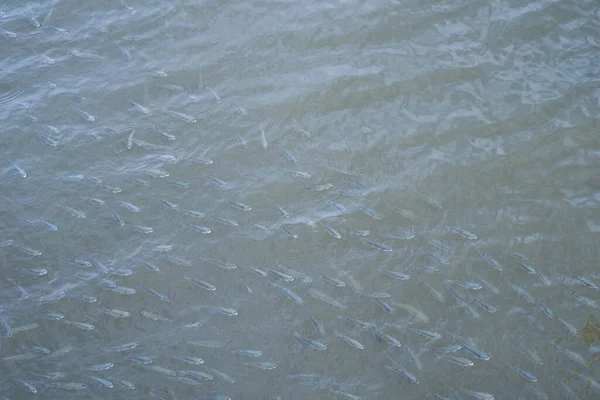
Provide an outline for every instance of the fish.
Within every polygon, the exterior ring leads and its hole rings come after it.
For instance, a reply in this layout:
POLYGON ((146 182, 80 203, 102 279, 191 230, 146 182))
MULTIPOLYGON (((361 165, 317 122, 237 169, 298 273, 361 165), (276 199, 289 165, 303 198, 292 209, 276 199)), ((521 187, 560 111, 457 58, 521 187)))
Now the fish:
POLYGON ((95 381, 101 385, 107 388, 113 388, 113 383, 107 380, 94 376, 87 376, 91 379, 95 381))
POLYGON ((203 174, 208 180, 212 182, 218 186, 222 188, 228 188, 229 186, 229 184, 222 180, 213 176, 205 174, 203 174))
POLYGON ((25 289, 15 280, 9 277, 6 277, 6 279, 20 294, 22 299, 26 299, 30 296, 29 295, 25 289))
POLYGON ((64 318, 64 315, 60 313, 55 313, 52 312, 48 313, 44 313, 39 315, 40 318, 51 320, 60 320, 64 318))
POLYGON ((106 205, 106 201, 101 199, 90 197, 86 197, 86 199, 91 201, 99 205, 106 205))
POLYGON ((47 348, 39 346, 31 345, 21 345, 21 348, 38 354, 46 355, 50 354, 50 350, 47 348))
MULTIPOLYGON (((36 323, 29 323, 31 324, 27 324, 12 328, 12 332, 11 337, 14 334, 21 332, 27 331, 38 328, 40 324, 36 323)), ((2 317, 0 315, 0 325, 2 325, 1 321, 2 317)), ((6 330, 5 333, 6 337, 10 337, 11 336, 6 335, 6 330)))
POLYGON ((166 207, 176 211, 180 210, 178 205, 167 200, 162 199, 158 201, 166 207))
POLYGON ((560 322, 567 330, 570 334, 576 337, 579 337, 581 334, 575 327, 563 319, 559 317, 556 317, 556 320, 560 322))
POLYGON ((263 352, 259 350, 235 350, 231 353, 238 355, 252 357, 257 358, 255 357, 259 357, 263 355, 263 352))
POLYGON ((165 260, 166 259, 172 263, 184 266, 190 267, 192 266, 192 262, 188 260, 178 256, 168 255, 165 256, 165 260))
POLYGON ((345 282, 344 282, 339 279, 333 277, 327 276, 323 276, 323 280, 337 287, 345 287, 345 282))
POLYGON ((326 294, 319 290, 314 288, 310 288, 309 290, 308 288, 308 294, 312 297, 320 300, 325 302, 330 305, 344 309, 347 307, 343 304, 332 298, 326 294))
POLYGON ((276 208, 285 218, 289 218, 291 216, 289 212, 288 212, 282 207, 276 204, 273 204, 276 208))
POLYGON ((316 331, 323 336, 326 335, 325 326, 313 316, 311 315, 309 318, 313 324, 313 327, 314 325, 316 331))
POLYGON ((273 370, 277 368, 277 364, 272 362, 245 362, 244 364, 251 367, 266 370, 273 370))
POLYGON ((181 119, 186 122, 190 123, 194 123, 197 121, 196 120, 193 116, 189 115, 179 112, 171 110, 168 110, 168 112, 172 115, 181 119))
MULTIPOLYGON (((170 176, 170 173, 167 171, 159 169, 146 169, 145 172, 148 175, 155 178, 164 178, 170 176)), ((137 145, 139 141, 134 141, 137 145)))
POLYGON ((247 268, 258 276, 263 278, 267 278, 268 277, 268 273, 257 268, 255 267, 249 266, 245 268, 247 268))
POLYGON ((207 88, 207 89, 211 94, 214 100, 218 103, 222 100, 221 99, 219 96, 212 88, 208 87, 207 88))
POLYGON ((134 355, 130 355, 132 356, 127 356, 126 359, 137 363, 145 365, 150 364, 153 362, 152 358, 146 356, 134 355))
POLYGON ((345 231, 353 235, 362 237, 367 236, 370 234, 370 231, 368 230, 348 229, 344 229, 347 230, 345 231))
POLYGON ((455 226, 448 226, 448 229, 458 234, 464 238, 468 240, 476 240, 477 236, 474 234, 462 228, 455 226))
POLYGON ((282 231, 288 235, 290 237, 294 239, 298 238, 298 234, 288 229, 286 226, 282 225, 281 227, 282 231))
POLYGON ((95 117, 89 113, 79 108, 74 108, 75 111, 83 118, 87 121, 90 122, 95 122, 95 117))
POLYGON ((13 167, 16 169, 19 174, 23 179, 27 178, 27 174, 24 169, 20 167, 16 164, 13 162, 9 160, 13 167))
POLYGON ((464 391, 470 395, 471 396, 479 400, 494 400, 494 396, 488 393, 469 390, 464 389, 464 391))
POLYGON ((444 354, 438 357, 438 358, 451 362, 460 366, 472 366, 475 364, 470 360, 462 357, 446 354, 444 354))
POLYGON ((184 279, 187 280, 208 291, 216 291, 216 287, 213 285, 209 283, 199 279, 190 277, 188 276, 184 276, 184 279))
POLYGON ((111 291, 121 294, 128 295, 132 295, 136 293, 136 289, 127 287, 119 286, 117 286, 113 288, 110 288, 111 291))
POLYGON ((397 279, 404 280, 408 280, 410 279, 410 275, 404 274, 405 273, 389 270, 378 270, 378 272, 382 273, 397 279))
POLYGON ((132 382, 125 380, 124 379, 111 376, 108 377, 108 378, 116 382, 123 387, 127 389, 133 390, 136 388, 134 384, 132 382))
POLYGON ((33 27, 34 26, 36 28, 40 28, 41 26, 40 22, 35 18, 36 17, 31 16, 27 18, 33 27))
POLYGON ((497 311, 496 307, 493 306, 471 295, 470 298, 478 305, 490 313, 494 313, 497 311))
POLYGON ((138 111, 144 114, 149 114, 149 109, 134 101, 130 99, 128 99, 129 103, 135 107, 138 111))
POLYGON ((155 313, 144 310, 143 310, 139 313, 144 317, 154 321, 168 322, 171 320, 170 319, 163 317, 155 313))
POLYGON ((139 341, 135 340, 136 341, 133 341, 109 347, 104 350, 107 352, 119 352, 128 351, 132 350, 136 348, 141 344, 139 341))
POLYGON ((383 219, 383 216, 375 211, 369 208, 362 206, 358 206, 358 208, 366 214, 374 219, 378 220, 383 219))
POLYGON ((204 372, 187 370, 188 371, 180 371, 180 373, 193 376, 194 378, 199 379, 209 380, 213 380, 213 376, 204 372))
POLYGON ((414 238, 415 236, 414 234, 407 232, 403 233, 391 234, 385 235, 386 238, 404 240, 409 240, 414 238))
POLYGON ((413 331, 417 333, 426 338, 433 340, 438 340, 442 339, 442 335, 440 333, 423 329, 419 328, 412 328, 413 331))
MULTIPOLYGON (((176 136, 170 133, 163 131, 159 130, 155 130, 156 132, 157 133, 165 139, 168 140, 172 141, 176 140, 176 136)), ((188 186, 185 187, 189 187, 189 184, 188 186)), ((166 182, 169 183, 169 181, 166 182)))
POLYGON ((219 348, 224 347, 225 343, 219 341, 215 341, 206 340, 202 341, 189 341, 186 343, 193 345, 210 348, 219 348))
POLYGON ((361 328, 371 328, 375 327, 375 324, 370 323, 355 319, 351 317, 344 316, 338 315, 337 318, 345 320, 354 324, 361 328))
POLYGON ((131 312, 115 309, 101 309, 100 311, 106 314, 116 318, 126 318, 131 316, 131 312))
POLYGON ((95 329, 95 326, 91 324, 81 322, 71 321, 65 320, 64 323, 71 325, 79 329, 87 331, 91 331, 95 329))
POLYGON ((529 381, 535 383, 537 382, 537 378, 530 373, 520 368, 512 366, 513 370, 519 374, 520 376, 529 381))
POLYGON ((303 305, 304 303, 303 299, 294 292, 287 288, 277 284, 273 282, 270 282, 271 285, 279 290, 289 298, 296 303, 300 305, 303 305))
POLYGON ((285 171, 286 171, 292 175, 302 178, 307 179, 311 177, 311 174, 307 172, 295 170, 285 169, 285 171))
MULTIPOLYGON (((282 148, 282 151, 285 156, 288 160, 290 162, 296 165, 298 165, 298 162, 296 158, 290 153, 286 149, 282 148)), ((329 184, 330 186, 320 190, 316 190, 319 191, 326 190, 333 186, 330 184, 329 184)))
POLYGON ((192 365, 199 365, 204 363, 204 361, 202 358, 185 356, 177 356, 175 355, 171 357, 180 361, 185 362, 192 365))
POLYGON ((41 251, 24 246, 16 244, 13 244, 13 246, 25 254, 35 257, 37 257, 41 255, 42 253, 41 251))
POLYGON ((422 253, 439 262, 446 265, 448 264, 448 262, 438 255, 428 250, 429 249, 422 248, 421 251, 422 253))
POLYGON ((386 302, 380 299, 376 299, 376 301, 381 307, 384 311, 390 314, 395 314, 396 312, 396 310, 390 305, 386 302))
POLYGON ((385 244, 376 242, 369 240, 366 239, 365 242, 375 248, 381 251, 386 252, 392 252, 393 250, 391 247, 385 244))
POLYGON ((31 224, 33 224, 38 223, 44 225, 45 228, 50 231, 58 231, 58 227, 56 225, 52 224, 51 223, 41 219, 30 219, 25 221, 31 224))
POLYGON ((37 393, 37 390, 34 386, 27 382, 23 380, 19 379, 15 379, 16 382, 19 383, 20 387, 27 392, 35 394, 37 393))
POLYGON ((488 263, 491 266, 495 269, 499 271, 503 271, 503 266, 497 261, 485 253, 483 253, 478 250, 479 255, 485 259, 488 263))
POLYGON ((210 218, 213 220, 218 222, 224 225, 232 227, 239 226, 239 223, 236 221, 228 218, 216 216, 211 216, 210 218))
POLYGON ((95 371, 101 371, 110 369, 114 367, 114 363, 108 362, 106 363, 80 367, 84 370, 95 371))
POLYGON ((213 259, 206 259, 204 260, 208 262, 218 266, 221 268, 228 270, 237 269, 237 265, 229 261, 224 261, 213 259))
POLYGON ((71 345, 67 345, 61 348, 60 348, 54 352, 44 358, 52 358, 61 356, 65 355, 69 353, 73 350, 75 349, 75 347, 71 345))
POLYGON ((364 349, 364 345, 359 342, 356 340, 348 336, 343 334, 336 331, 335 335, 343 340, 350 345, 358 349, 364 349))
POLYGON ((422 200, 434 208, 438 209, 442 209, 443 208, 441 204, 438 201, 431 197, 423 194, 419 194, 419 196, 421 199, 422 200))
POLYGON ((424 322, 428 322, 429 321, 429 317, 423 312, 412 306, 404 303, 401 303, 395 302, 394 305, 406 311, 412 315, 414 317, 424 322))
POLYGON ((338 211, 342 213, 347 213, 348 211, 348 209, 344 206, 338 203, 336 203, 330 200, 326 200, 325 202, 331 207, 338 211))
POLYGON ((151 270, 155 272, 159 272, 160 271, 159 267, 145 260, 144 260, 137 258, 134 260, 137 262, 148 269, 151 270))
POLYGON ((310 347, 316 350, 321 351, 327 350, 327 345, 318 341, 302 336, 296 332, 294 332, 293 335, 296 340, 305 346, 310 347))
POLYGON ((260 134, 260 138, 261 146, 265 149, 267 149, 268 145, 264 129, 263 125, 261 123, 260 128, 261 132, 260 134))
POLYGON ((211 229, 207 227, 197 225, 186 223, 184 226, 193 230, 199 233, 204 234, 209 234, 211 233, 211 229))
POLYGON ((92 262, 97 268, 101 273, 109 273, 110 271, 106 265, 102 262, 99 260, 95 258, 91 258, 92 262))
POLYGON ((228 203, 234 207, 244 211, 249 211, 252 209, 249 205, 239 202, 232 201, 228 201, 228 203))
POLYGON ((235 379, 227 374, 221 371, 217 370, 213 368, 205 367, 205 369, 209 371, 213 376, 217 377, 222 380, 231 384, 235 383, 235 379))
POLYGON ((512 289, 514 290, 523 298, 529 303, 534 304, 536 301, 529 293, 519 286, 511 283, 512 282, 508 282, 512 289))
POLYGON ((176 85, 161 83, 156 83, 155 86, 163 88, 169 90, 177 92, 183 92, 184 90, 184 88, 180 86, 176 85))
POLYGON ((403 376, 410 382, 414 384, 419 384, 419 381, 417 377, 413 374, 408 371, 403 367, 399 365, 395 362, 391 368, 391 369, 396 372, 401 374, 403 376))
POLYGON ((467 281, 449 280, 445 280, 444 282, 448 284, 449 283, 459 286, 466 289, 473 290, 481 290, 483 286, 477 283, 467 281))
POLYGON ((99 280, 105 287, 110 288, 114 288, 117 286, 116 282, 113 281, 109 279, 104 278, 100 278, 99 280))
POLYGON ((536 269, 533 267, 529 265, 523 263, 519 261, 516 261, 517 264, 524 270, 529 274, 534 275, 535 275, 538 273, 536 269))
POLYGON ((596 290, 598 289, 598 285, 593 282, 589 279, 585 277, 572 274, 573 275, 571 276, 584 285, 588 287, 596 290))
POLYGON ((556 343, 554 343, 555 348, 559 351, 566 355, 569 359, 585 367, 589 367, 589 363, 582 355, 564 347, 556 343))
POLYGON ((362 398, 349 393, 344 392, 336 390, 330 389, 330 392, 336 395, 344 398, 347 400, 363 400, 362 398))
POLYGON ((170 369, 156 365, 146 365, 145 368, 152 371, 159 373, 166 376, 172 377, 176 377, 177 373, 174 371, 170 369))
POLYGON ((55 382, 57 383, 52 383, 53 386, 59 389, 67 391, 71 391, 82 390, 87 388, 87 386, 85 383, 75 382, 55 382))
POLYGON ((110 209, 108 209, 111 214, 113 219, 118 225, 123 226, 124 226, 125 223, 121 216, 116 212, 110 209))
POLYGON ((510 255, 521 260, 528 260, 528 257, 522 254, 513 252, 511 251, 506 250, 504 253, 508 255, 510 255))
POLYGON ((32 372, 32 374, 43 378, 52 380, 57 379, 61 376, 61 373, 59 372, 32 372))
POLYGON ((462 345, 456 344, 452 344, 454 345, 449 345, 441 347, 431 348, 430 349, 432 352, 444 354, 456 352, 462 349, 462 345))
POLYGON ((189 216, 197 218, 205 218, 206 216, 207 215, 203 212, 191 210, 182 210, 181 212, 189 216))
POLYGON ((336 230, 330 226, 324 223, 322 223, 323 226, 327 231, 330 235, 337 239, 341 239, 341 234, 336 230))
POLYGON ((123 201, 121 200, 117 203, 121 206, 131 211, 132 212, 137 213, 141 211, 140 207, 137 206, 129 202, 123 201))
POLYGON ((76 265, 88 267, 92 267, 92 263, 88 261, 80 259, 74 258, 68 258, 64 260, 66 261, 76 265))

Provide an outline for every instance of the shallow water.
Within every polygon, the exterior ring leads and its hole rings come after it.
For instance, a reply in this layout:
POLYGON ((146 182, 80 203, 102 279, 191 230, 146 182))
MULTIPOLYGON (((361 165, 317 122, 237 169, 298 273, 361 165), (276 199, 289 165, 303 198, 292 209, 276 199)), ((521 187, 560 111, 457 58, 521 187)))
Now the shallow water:
POLYGON ((600 352, 598 238, 600 231, 600 140, 597 133, 599 112, 600 4, 590 1, 397 2, 317 1, 291 2, 76 1, 20 2, 8 0, 0 10, 0 155, 0 335, 0 395, 9 398, 146 398, 319 399, 344 398, 342 392, 367 399, 477 398, 516 399, 592 399, 600 396, 600 352), (470 346, 490 356, 462 349, 452 354, 430 349, 457 344, 470 346), (375 332, 384 332, 402 343, 396 348, 375 332), (173 356, 202 358, 203 364, 190 364, 173 356), (346 316, 374 325, 361 327, 337 316, 346 316), (133 363, 132 356, 152 357, 152 364, 133 363), (199 371, 213 376, 208 380, 181 371, 199 371), (93 371, 84 368, 108 363, 113 367, 93 371), (253 358, 237 350, 261 350, 253 358), (119 379, 133 383, 135 390, 118 383, 119 379), (90 375, 113 383, 108 388, 90 375), (86 385, 70 392, 72 382, 86 385))

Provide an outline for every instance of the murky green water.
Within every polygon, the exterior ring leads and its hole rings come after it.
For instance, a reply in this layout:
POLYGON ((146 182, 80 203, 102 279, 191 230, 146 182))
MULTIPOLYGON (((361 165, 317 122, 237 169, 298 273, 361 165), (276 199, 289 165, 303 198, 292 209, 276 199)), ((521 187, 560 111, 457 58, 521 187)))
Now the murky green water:
POLYGON ((593 1, 399 2, 395 1, 211 2, 191 1, 9 2, 0 5, 0 323, 0 395, 7 398, 250 399, 425 399, 593 399, 600 396, 600 352, 598 235, 600 231, 600 141, 598 133, 600 67, 600 5, 593 1))

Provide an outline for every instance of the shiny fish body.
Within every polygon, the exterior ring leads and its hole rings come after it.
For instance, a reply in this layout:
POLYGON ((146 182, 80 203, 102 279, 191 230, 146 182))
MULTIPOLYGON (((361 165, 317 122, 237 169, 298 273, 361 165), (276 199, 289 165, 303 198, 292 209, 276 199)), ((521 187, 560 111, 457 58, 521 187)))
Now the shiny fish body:
POLYGON ((453 363, 460 366, 472 366, 475 364, 471 360, 461 357, 448 354, 444 354, 439 357, 439 358, 453 363))
POLYGON ((479 400, 494 400, 494 396, 490 394, 482 392, 478 392, 470 390, 465 390, 465 392, 469 394, 471 396, 479 400))
POLYGON ((35 257, 37 257, 41 255, 42 253, 41 251, 30 248, 25 246, 19 245, 12 245, 16 248, 25 254, 35 257))
POLYGON ((148 269, 154 271, 154 272, 158 272, 160 271, 159 267, 145 260, 139 259, 139 258, 134 260, 137 262, 148 269))
POLYGON ((164 205, 164 206, 173 210, 177 211, 179 210, 179 206, 176 204, 166 200, 159 200, 160 203, 164 205))
POLYGON ((155 313, 144 310, 143 310, 139 313, 144 317, 154 321, 169 322, 170 320, 155 313))
POLYGON ((186 276, 184 276, 184 279, 187 280, 208 291, 215 291, 216 287, 213 285, 207 282, 203 281, 199 279, 186 276))
POLYGON ((248 205, 240 202, 231 201, 227 202, 234 207, 244 211, 249 211, 252 209, 251 206, 248 205))
POLYGON ((347 213, 348 211, 348 209, 344 206, 340 204, 334 202, 330 200, 326 200, 326 204, 327 204, 336 210, 342 213, 347 213))
POLYGON ((217 341, 203 340, 205 341, 193 341, 187 342, 190 344, 202 347, 213 348, 219 348, 224 346, 225 345, 223 342, 217 341))
POLYGON ((385 244, 376 242, 369 240, 365 240, 366 243, 379 250, 385 252, 392 252, 393 250, 391 247, 385 244))
POLYGON ((326 294, 319 290, 314 288, 310 288, 308 291, 308 294, 313 297, 320 300, 325 302, 333 306, 345 309, 346 307, 345 305, 332 298, 326 294))
POLYGON ((101 371, 110 369, 114 367, 114 364, 110 362, 107 363, 94 365, 81 367, 81 369, 85 370, 94 371, 101 371))
POLYGON ((336 230, 330 226, 326 224, 322 223, 323 226, 327 231, 330 235, 337 239, 341 239, 341 234, 336 230))
POLYGON ((193 365, 199 365, 204 363, 204 360, 200 358, 196 357, 180 356, 172 356, 173 358, 186 363, 193 365))
POLYGON ((482 289, 482 285, 473 282, 463 281, 451 280, 447 280, 444 282, 453 284, 469 290, 480 290, 482 289))
POLYGON ((515 262, 525 271, 529 274, 534 275, 535 275, 538 273, 536 269, 533 267, 529 265, 523 263, 519 261, 515 262))
POLYGON ((403 376, 409 381, 414 384, 419 384, 419 381, 417 377, 413 374, 408 371, 403 367, 394 363, 392 370, 399 373, 403 376))
POLYGON ((362 398, 349 393, 344 392, 336 390, 330 389, 330 391, 331 393, 344 398, 347 400, 363 400, 362 398))
POLYGON ((230 308, 223 307, 219 306, 210 306, 210 308, 224 315, 231 316, 236 316, 238 315, 238 311, 234 309, 230 308))
POLYGON ((148 108, 145 107, 138 103, 134 101, 129 99, 129 103, 133 105, 138 111, 144 114, 149 114, 149 112, 148 108))
POLYGON ((205 177, 212 182, 218 186, 222 188, 228 188, 229 186, 229 184, 222 180, 210 175, 204 174, 205 177))
POLYGON ((584 285, 588 287, 597 290, 599 286, 587 278, 580 276, 572 274, 572 277, 576 279, 576 280, 580 282, 584 285))
POLYGON ((537 382, 537 378, 530 373, 520 368, 516 367, 512 367, 514 371, 518 373, 520 376, 529 381, 535 383, 537 382))
POLYGON ((358 206, 358 208, 366 214, 374 219, 380 220, 383 219, 383 216, 375 211, 369 208, 362 206, 358 206))
POLYGON ((263 354, 263 352, 259 350, 236 350, 231 352, 233 353, 233 354, 250 357, 256 358, 257 357, 261 357, 263 354))
POLYGON ((136 340, 137 341, 134 341, 110 347, 106 349, 105 350, 105 351, 110 352, 121 352, 128 351, 132 350, 136 348, 140 345, 140 342, 136 340))
POLYGON ((533 304, 536 302, 534 298, 529 293, 519 286, 515 285, 510 282, 508 282, 512 289, 514 290, 523 298, 529 303, 533 304))
POLYGON ((232 227, 239 226, 239 224, 238 222, 231 219, 217 216, 212 216, 210 218, 224 225, 232 227))
POLYGON ((397 279, 404 280, 408 280, 410 279, 410 275, 404 274, 405 273, 389 270, 378 270, 379 272, 387 275, 397 279))
POLYGON ((211 233, 211 229, 207 227, 197 225, 186 223, 185 225, 186 227, 195 231, 202 234, 209 234, 211 233))
POLYGON ((186 215, 197 218, 205 218, 206 216, 206 214, 202 212, 198 211, 190 210, 182 210, 181 212, 186 215))
POLYGON ((455 226, 448 226, 448 229, 458 234, 464 238, 468 240, 476 240, 477 238, 478 237, 474 234, 462 228, 455 226))
POLYGON ((323 276, 323 280, 337 287, 344 287, 346 286, 345 282, 341 281, 342 280, 333 277, 327 276, 323 276))
POLYGON ((285 226, 281 226, 281 228, 285 234, 294 239, 298 238, 298 235, 294 232, 290 230, 285 226))
POLYGON ((419 193, 420 198, 425 202, 431 206, 437 209, 441 209, 443 208, 441 204, 437 201, 431 197, 426 195, 420 194, 419 193))
POLYGON ((135 389, 135 385, 131 382, 123 379, 111 376, 108 378, 116 382, 123 387, 130 390, 134 390, 135 389))
POLYGON ((491 266, 495 269, 499 271, 503 271, 503 266, 497 261, 485 253, 479 252, 479 253, 488 263, 491 266))
POLYGON ((179 371, 182 373, 188 375, 190 375, 197 379, 209 380, 213 380, 213 376, 207 373, 202 372, 198 371, 187 370, 185 371, 179 371))
POLYGON ((311 315, 309 318, 313 324, 313 325, 318 333, 324 336, 326 334, 325 327, 324 325, 313 316, 311 315))
POLYGON ((172 115, 181 119, 186 122, 190 123, 194 123, 197 121, 196 120, 193 116, 189 115, 179 112, 171 110, 167 111, 172 115))
POLYGON ((371 323, 358 320, 350 317, 337 315, 339 319, 341 319, 345 320, 354 324, 361 328, 371 328, 375 327, 375 325, 371 323))
POLYGON ((224 381, 232 384, 235 383, 235 379, 227 374, 221 371, 217 370, 213 368, 206 367, 205 369, 209 371, 214 377, 218 377, 220 379, 224 381))
POLYGON ((37 389, 34 386, 27 382, 19 379, 16 379, 16 382, 18 382, 21 388, 27 392, 35 394, 37 393, 37 389))
POLYGON ((190 267, 192 266, 192 262, 186 259, 184 259, 180 257, 171 255, 168 255, 164 258, 171 262, 175 264, 181 265, 183 266, 190 267))
POLYGON ((106 314, 116 318, 126 318, 131 316, 130 312, 125 311, 116 309, 102 309, 101 311, 106 314))
POLYGON ((346 335, 336 332, 336 336, 340 338, 353 347, 354 347, 358 349, 364 349, 364 345, 359 342, 356 340, 346 335))
POLYGON ((245 362, 244 364, 251 367, 266 370, 273 370, 277 368, 277 364, 272 362, 245 362))
POLYGON ((50 350, 47 348, 39 346, 29 345, 21 345, 21 348, 28 350, 35 353, 45 355, 50 354, 50 350))
POLYGON ((87 121, 90 122, 95 122, 95 117, 89 113, 81 109, 77 108, 73 109, 83 118, 87 121))
POLYGON ((121 200, 117 203, 121 206, 131 211, 132 212, 137 213, 141 211, 141 209, 133 204, 125 201, 121 201, 121 200))
POLYGON ((55 387, 59 389, 67 391, 71 391, 82 390, 87 388, 87 386, 85 383, 73 382, 58 382, 51 384, 55 387))
POLYGON ((113 383, 107 380, 94 376, 87 376, 91 379, 103 386, 107 388, 112 388, 114 387, 113 383))
POLYGON ((367 236, 370 234, 370 231, 368 230, 348 229, 345 229, 347 232, 353 235, 362 237, 367 236))
POLYGON ((127 287, 119 286, 117 286, 113 288, 108 289, 110 290, 117 293, 127 295, 131 295, 136 294, 136 289, 127 287))
POLYGON ((303 299, 294 292, 287 288, 277 284, 271 281, 271 285, 279 290, 296 303, 300 305, 303 305, 304 303, 303 299))
POLYGON ((294 331, 293 335, 296 340, 302 344, 308 347, 310 347, 316 350, 321 351, 327 350, 327 346, 326 345, 322 343, 306 337, 301 336, 301 335, 294 331))
POLYGON ((396 347, 400 347, 402 346, 400 341, 388 334, 380 330, 376 330, 375 333, 376 338, 377 338, 384 341, 390 345, 396 347))
POLYGON ((152 358, 145 356, 134 355, 126 357, 126 359, 132 361, 136 363, 145 365, 150 364, 153 362, 152 358))
POLYGON ((95 329, 95 327, 94 325, 81 322, 71 321, 64 321, 69 325, 71 325, 79 329, 87 331, 91 331, 95 329))
POLYGON ((508 251, 505 251, 505 254, 510 255, 518 259, 523 260, 528 260, 528 257, 522 254, 510 251, 506 250, 508 251))

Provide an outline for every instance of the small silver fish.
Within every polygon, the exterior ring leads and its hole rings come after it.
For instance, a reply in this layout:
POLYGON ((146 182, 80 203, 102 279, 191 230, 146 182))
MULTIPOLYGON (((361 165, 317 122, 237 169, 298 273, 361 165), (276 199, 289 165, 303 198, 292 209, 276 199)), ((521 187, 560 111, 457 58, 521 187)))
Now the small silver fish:
POLYGON ((448 226, 448 229, 458 234, 464 238, 468 240, 476 240, 477 238, 478 237, 474 234, 462 228, 455 226, 448 226))
POLYGON ((195 123, 196 121, 196 119, 192 116, 179 112, 171 110, 167 111, 172 115, 177 117, 189 123, 195 123))
POLYGON ((130 99, 128 99, 129 103, 133 105, 138 111, 144 114, 149 114, 149 110, 145 107, 138 103, 130 99))
POLYGON ((358 349, 364 349, 364 345, 359 342, 356 340, 348 336, 338 332, 335 332, 336 337, 337 336, 343 340, 347 343, 354 347, 358 349))
POLYGON ((273 370, 277 368, 277 364, 272 362, 245 362, 247 363, 243 363, 248 366, 265 370, 273 370))
POLYGON ((301 336, 301 335, 294 331, 293 335, 296 340, 305 346, 310 347, 316 350, 321 351, 327 350, 327 346, 326 345, 322 343, 306 337, 301 336))
POLYGON ((371 246, 381 251, 386 252, 392 252, 393 250, 391 247, 385 244, 376 242, 370 240, 366 240, 365 238, 365 242, 371 246))
POLYGON ((260 125, 261 133, 260 138, 261 146, 265 149, 267 149, 268 146, 266 137, 263 125, 262 124, 260 125))

